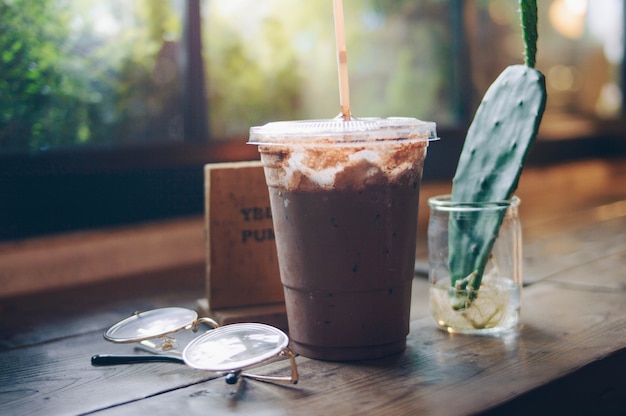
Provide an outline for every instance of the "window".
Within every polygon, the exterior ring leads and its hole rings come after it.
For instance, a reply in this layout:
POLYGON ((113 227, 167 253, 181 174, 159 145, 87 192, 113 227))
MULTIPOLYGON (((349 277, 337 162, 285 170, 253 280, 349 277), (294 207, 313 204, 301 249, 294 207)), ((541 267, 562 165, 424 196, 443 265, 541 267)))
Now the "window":
MULTIPOLYGON (((297 0, 131 0, 0 0, 0 240, 202 213, 203 163, 256 158, 256 149, 244 144, 250 126, 281 119, 327 118, 339 114, 332 8, 327 2, 297 0)), ((430 149, 424 180, 451 177, 465 131, 482 94, 505 66, 523 62, 517 0, 344 0, 353 114, 357 116, 413 116, 437 122, 442 141, 430 149)), ((540 37, 537 68, 546 74, 549 93, 548 109, 542 127, 538 161, 549 163, 561 157, 600 156, 626 151, 623 116, 624 73, 623 56, 624 0, 540 0, 540 37), (576 147, 565 143, 564 139, 576 139, 576 147)))
MULTIPOLYGON (((539 34, 537 66, 547 77, 548 99, 545 124, 562 120, 573 122, 577 119, 611 120, 622 117, 623 85, 622 81, 624 46, 624 2, 620 0, 554 0, 539 2, 539 34)), ((522 47, 517 2, 505 0, 477 2, 476 9, 468 20, 469 32, 473 34, 468 43, 472 70, 472 81, 477 91, 484 91, 497 74, 504 66, 520 62, 522 47)))
POLYGON ((2 73, 0 84, 0 152, 46 150, 71 146, 102 146, 170 140, 182 141, 181 109, 182 76, 178 63, 181 43, 182 19, 180 4, 168 0, 134 1, 115 0, 98 2, 81 0, 44 0, 34 3, 23 0, 8 0, 0 3, 2 17, 0 42, 2 73))

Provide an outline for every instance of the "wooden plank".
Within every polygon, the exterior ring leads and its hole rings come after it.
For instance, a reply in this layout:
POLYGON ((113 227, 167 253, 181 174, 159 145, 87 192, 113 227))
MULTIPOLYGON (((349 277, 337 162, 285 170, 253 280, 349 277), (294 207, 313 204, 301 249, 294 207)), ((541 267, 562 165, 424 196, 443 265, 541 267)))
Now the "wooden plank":
MULTIPOLYGON (((201 382, 204 374, 168 364, 90 368, 84 361, 97 342, 94 336, 81 336, 74 348, 69 341, 60 341, 53 348, 40 346, 28 351, 33 363, 10 364, 17 359, 17 355, 4 356, 1 363, 7 370, 0 377, 0 386, 7 386, 9 377, 19 377, 11 392, 11 402, 0 407, 0 411, 34 414, 73 413, 101 409, 101 415, 109 415, 182 412, 198 415, 211 408, 212 414, 325 414, 432 414, 450 415, 475 413, 495 406, 602 359, 624 347, 622 341, 626 335, 626 323, 621 315, 606 313, 622 304, 623 295, 562 290, 545 285, 531 288, 524 320, 525 325, 518 337, 500 338, 456 336, 437 330, 428 318, 413 321, 406 353, 385 359, 356 363, 336 363, 297 358, 302 382, 295 386, 280 386, 248 380, 234 386, 226 385, 222 379, 201 382), (69 374, 81 374, 80 380, 73 379, 70 387, 69 374), (82 360, 75 355, 78 350, 84 351, 82 360), (78 400, 93 395, 94 400, 78 400), (70 371, 59 372, 61 365, 70 371), (570 305, 577 305, 573 314, 570 305)), ((567 391, 560 391, 553 401, 565 400, 569 406, 588 406, 593 397, 567 397, 567 391)), ((287 362, 282 361, 256 369, 261 374, 285 374, 288 370, 287 362)), ((98 351, 111 352, 111 348, 103 348, 101 339, 98 351)), ((577 385, 586 381, 579 378, 577 385)), ((531 408, 535 413, 542 408, 531 408)))
MULTIPOLYGON (((585 264, 605 257, 618 256, 626 251, 626 211, 624 216, 619 215, 614 218, 604 221, 592 220, 581 220, 580 225, 575 227, 570 227, 570 231, 553 233, 525 244, 523 249, 524 263, 524 281, 531 284, 538 281, 552 277, 563 270, 567 270, 570 274, 575 273, 585 264)), ((593 218, 593 210, 582 217, 593 218)), ((597 282, 597 279, 589 279, 589 281, 597 282)), ((616 284, 622 284, 619 282, 612 282, 616 284)), ((590 276, 596 276, 595 272, 590 276)))
POLYGON ((184 268, 167 269, 126 279, 95 283, 62 290, 50 290, 44 293, 37 293, 27 296, 0 300, 0 351, 51 341, 94 331, 104 332, 108 327, 135 312, 162 307, 175 306, 194 308, 196 298, 204 292, 204 263, 184 268))
POLYGON ((626 248, 620 252, 610 253, 604 257, 590 262, 583 267, 573 267, 566 272, 562 272, 548 278, 546 282, 557 284, 563 287, 568 287, 574 289, 594 291, 605 291, 609 292, 622 291, 626 290, 626 248))
POLYGON ((201 216, 132 226, 46 237, 14 242, 0 243, 0 299, 26 294, 93 283, 127 279, 142 274, 192 265, 203 265, 205 260, 204 243, 204 228, 201 216))
POLYGON ((213 376, 206 372, 195 371, 185 365, 175 364, 143 364, 106 367, 92 367, 89 358, 96 353, 134 353, 131 345, 116 345, 105 341, 100 331, 88 334, 59 340, 51 344, 43 344, 23 349, 17 349, 0 354, 0 366, 3 370, 0 376, 0 413, 8 415, 31 415, 84 414, 124 403, 143 399, 155 394, 188 385, 205 381, 213 376))
MULTIPOLYGON (((552 380, 567 376, 577 369, 602 359, 612 351, 619 350, 621 341, 626 335, 626 324, 617 317, 601 320, 607 309, 621 304, 621 296, 612 295, 607 303, 607 296, 595 294, 587 297, 579 292, 570 291, 555 302, 553 289, 534 290, 543 307, 533 304, 532 310, 539 311, 541 315, 530 313, 519 337, 499 339, 452 336, 435 329, 426 318, 413 323, 408 349, 405 354, 387 359, 363 363, 333 363, 304 359, 298 359, 302 382, 296 387, 283 388, 267 386, 251 381, 238 388, 224 385, 217 380, 163 397, 155 401, 133 404, 124 410, 134 412, 156 410, 168 402, 187 410, 210 408, 217 414, 250 414, 267 412, 309 414, 424 414, 443 415, 472 414, 500 404, 514 397, 537 388, 552 380), (545 312, 572 304, 579 304, 578 312, 587 318, 585 325, 580 325, 571 313, 558 316, 561 322, 554 322, 545 312), (589 320, 596 321, 592 327, 588 327, 589 320), (607 307, 593 308, 604 303, 607 307), (609 332, 613 340, 606 339, 609 332)), ((552 397, 553 403, 568 402, 566 408, 590 409, 598 397, 588 396, 569 397, 569 391, 560 391, 558 396, 552 397)), ((272 366, 273 372, 286 372, 286 366, 272 366)), ((540 413, 545 403, 538 403, 539 407, 528 409, 540 413)), ((577 379, 577 385, 585 384, 585 379, 577 379)))
POLYGON ((568 225, 576 225, 568 219, 584 220, 581 215, 599 206, 626 199, 626 159, 607 160, 593 159, 543 167, 532 167, 525 169, 520 180, 519 188, 516 192, 521 199, 520 212, 525 238, 530 240, 536 236, 544 236, 549 232, 567 229, 568 225))
MULTIPOLYGON (((27 348, 0 353, 0 414, 50 414, 100 411, 104 415, 182 412, 196 414, 211 409, 212 414, 244 414, 283 413, 314 414, 469 414, 491 408, 560 378, 571 376, 578 370, 623 350, 626 333, 623 304, 624 292, 596 292, 564 288, 545 282, 529 287, 524 293, 523 326, 518 336, 499 338, 450 335, 437 329, 429 317, 412 321, 407 350, 404 354, 380 360, 355 363, 332 363, 297 357, 302 382, 295 386, 279 386, 247 380, 237 386, 226 385, 222 379, 209 380, 208 374, 172 364, 153 364, 96 368, 90 366, 88 360, 92 353, 127 352, 130 345, 122 346, 104 342, 100 332, 85 334, 27 348)), ((287 373, 288 364, 283 360, 254 370, 263 374, 287 373)), ((569 405, 587 406, 594 397, 570 397, 563 391, 552 400, 568 400, 569 405)), ((576 385, 584 385, 586 379, 576 379, 576 385)))

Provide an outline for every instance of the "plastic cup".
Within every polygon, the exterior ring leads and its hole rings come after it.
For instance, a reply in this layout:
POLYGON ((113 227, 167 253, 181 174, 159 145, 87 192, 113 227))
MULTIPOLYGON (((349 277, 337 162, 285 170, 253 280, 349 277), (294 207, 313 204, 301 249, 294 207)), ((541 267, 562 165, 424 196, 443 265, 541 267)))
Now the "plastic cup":
POLYGON ((411 118, 389 118, 385 119, 367 119, 278 122, 251 128, 249 143, 258 145, 269 190, 281 279, 284 289, 291 347, 298 354, 312 358, 337 361, 374 359, 401 352, 405 349, 409 326, 412 281, 414 270, 419 194, 424 161, 429 141, 436 138, 435 124, 411 118))

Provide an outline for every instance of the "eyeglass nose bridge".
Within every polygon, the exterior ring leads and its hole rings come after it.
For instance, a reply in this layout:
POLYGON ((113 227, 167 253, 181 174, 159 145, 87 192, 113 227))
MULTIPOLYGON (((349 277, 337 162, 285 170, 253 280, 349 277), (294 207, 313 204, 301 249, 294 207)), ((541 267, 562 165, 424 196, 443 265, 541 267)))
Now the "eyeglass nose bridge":
POLYGON ((156 339, 160 342, 155 342, 152 340, 141 340, 136 348, 142 350, 155 354, 171 353, 180 356, 180 352, 177 348, 179 342, 174 338, 169 336, 165 336, 156 339))
MULTIPOLYGON (((157 343, 150 339, 138 341, 141 347, 149 352, 159 354, 167 352, 168 353, 173 353, 177 355, 181 355, 180 351, 177 350, 178 342, 176 338, 168 334, 156 338, 159 342, 157 343)), ((184 330, 191 330, 195 333, 200 329, 200 325, 204 323, 214 329, 220 326, 215 320, 207 317, 202 317, 197 319, 193 322, 174 332, 174 334, 184 330)))

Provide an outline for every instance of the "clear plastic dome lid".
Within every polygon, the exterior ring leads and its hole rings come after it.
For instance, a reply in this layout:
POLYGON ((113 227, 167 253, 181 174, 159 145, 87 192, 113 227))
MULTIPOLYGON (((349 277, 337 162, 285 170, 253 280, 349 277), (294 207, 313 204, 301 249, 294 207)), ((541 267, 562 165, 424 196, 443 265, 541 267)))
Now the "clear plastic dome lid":
POLYGON ((296 142, 301 143, 315 143, 327 141, 361 142, 366 141, 383 141, 405 139, 424 141, 437 140, 435 122, 427 122, 414 118, 403 117, 383 118, 356 118, 346 121, 339 117, 334 119, 272 122, 262 126, 258 126, 250 128, 250 137, 248 143, 265 145, 296 142))

